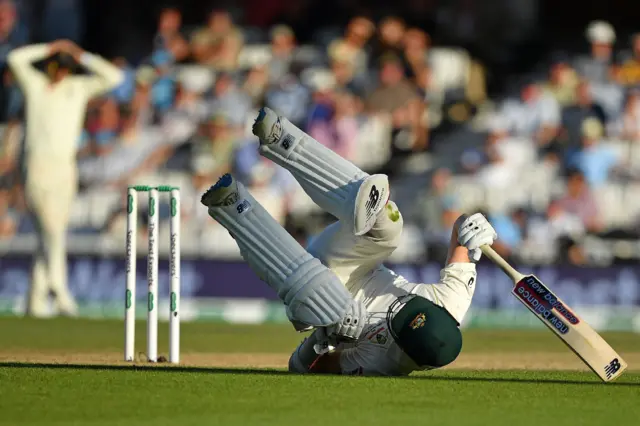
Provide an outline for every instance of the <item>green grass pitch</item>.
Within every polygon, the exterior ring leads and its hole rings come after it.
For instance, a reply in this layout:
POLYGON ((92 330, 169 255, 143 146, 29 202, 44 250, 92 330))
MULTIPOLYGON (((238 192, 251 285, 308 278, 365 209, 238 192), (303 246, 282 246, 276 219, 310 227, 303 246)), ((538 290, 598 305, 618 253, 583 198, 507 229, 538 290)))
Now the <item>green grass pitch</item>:
MULTIPOLYGON (((240 326, 201 323, 183 324, 182 353, 185 365, 177 367, 161 365, 151 366, 143 362, 130 365, 121 362, 124 324, 117 321, 63 320, 44 321, 4 318, 0 322, 0 425, 147 425, 151 426, 228 425, 386 425, 404 423, 415 425, 463 425, 520 426, 548 424, 587 425, 638 425, 640 417, 640 373, 631 370, 614 383, 602 384, 593 373, 581 370, 581 363, 548 331, 465 331, 465 343, 459 367, 416 374, 406 378, 375 378, 290 375, 284 371, 287 356, 302 338, 289 327, 276 325, 240 326), (554 363, 573 371, 543 371, 554 363)), ((633 334, 615 333, 604 336, 629 362, 632 370, 640 352, 640 338, 633 334)), ((161 324, 159 354, 166 354, 166 324, 161 324)), ((139 322, 137 351, 144 352, 144 322, 139 322)))

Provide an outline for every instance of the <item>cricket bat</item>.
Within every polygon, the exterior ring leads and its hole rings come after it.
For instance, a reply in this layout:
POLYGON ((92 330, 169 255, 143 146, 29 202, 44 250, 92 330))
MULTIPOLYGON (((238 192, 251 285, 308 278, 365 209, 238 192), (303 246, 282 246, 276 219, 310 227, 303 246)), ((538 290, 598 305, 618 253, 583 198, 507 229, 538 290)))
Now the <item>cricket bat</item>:
POLYGON ((597 332, 582 319, 534 275, 525 275, 519 272, 489 246, 481 246, 482 253, 504 271, 514 281, 513 295, 522 303, 562 340, 571 350, 605 382, 613 381, 620 376, 628 366, 622 358, 597 332))

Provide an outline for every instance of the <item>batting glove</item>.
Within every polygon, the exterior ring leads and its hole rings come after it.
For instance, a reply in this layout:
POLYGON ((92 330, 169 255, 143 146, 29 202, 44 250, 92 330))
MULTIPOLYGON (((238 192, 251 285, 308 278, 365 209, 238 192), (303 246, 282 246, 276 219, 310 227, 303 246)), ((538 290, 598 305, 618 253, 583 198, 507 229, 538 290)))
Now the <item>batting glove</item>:
POLYGON ((326 353, 332 352, 336 348, 337 344, 335 336, 328 336, 326 328, 320 328, 315 331, 314 335, 316 342, 313 347, 314 350, 317 355, 322 355, 326 353))
POLYGON ((497 238, 497 234, 495 230, 485 217, 481 213, 477 213, 465 219, 459 226, 458 231, 458 240, 459 244, 467 248, 469 252, 469 259, 473 262, 479 261, 482 253, 480 247, 484 245, 492 245, 497 238))
POLYGON ((347 310, 346 314, 339 323, 333 325, 327 328, 327 334, 330 336, 334 336, 339 340, 343 341, 345 340, 350 341, 357 340, 366 324, 367 311, 363 303, 359 301, 353 300, 347 310))

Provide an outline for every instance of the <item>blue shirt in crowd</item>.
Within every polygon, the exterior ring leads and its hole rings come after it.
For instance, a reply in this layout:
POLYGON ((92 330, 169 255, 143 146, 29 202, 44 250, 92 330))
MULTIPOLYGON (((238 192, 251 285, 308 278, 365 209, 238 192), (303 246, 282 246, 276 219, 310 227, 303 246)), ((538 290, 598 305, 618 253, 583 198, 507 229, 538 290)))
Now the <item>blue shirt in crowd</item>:
POLYGON ((596 146, 591 148, 581 150, 574 154, 570 161, 570 165, 581 171, 584 175, 588 183, 592 186, 599 186, 607 181, 610 171, 616 164, 618 160, 613 151, 606 147, 602 146, 596 146))
POLYGON ((510 248, 514 248, 518 246, 522 240, 522 232, 519 226, 510 216, 503 214, 498 214, 496 215, 491 215, 490 221, 499 237, 500 241, 510 248))

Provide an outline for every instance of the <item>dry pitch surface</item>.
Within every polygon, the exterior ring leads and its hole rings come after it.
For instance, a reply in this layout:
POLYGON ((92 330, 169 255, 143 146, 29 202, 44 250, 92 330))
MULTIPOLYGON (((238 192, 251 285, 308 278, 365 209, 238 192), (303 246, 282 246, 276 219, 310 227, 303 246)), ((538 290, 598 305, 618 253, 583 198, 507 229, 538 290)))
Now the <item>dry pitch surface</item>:
MULTIPOLYGON (((484 353, 464 353, 451 365, 442 370, 494 370, 557 371, 590 371, 572 352, 562 353, 536 352, 513 352, 499 353, 488 352, 484 353)), ((286 369, 289 354, 265 353, 239 353, 188 353, 182 356, 181 366, 231 368, 286 369)), ((30 363, 63 364, 118 365, 132 365, 121 360, 122 352, 86 353, 47 352, 32 351, 20 352, 11 352, 0 351, 0 363, 30 363)), ((623 352, 623 357, 629 364, 629 371, 640 371, 640 352, 623 352)), ((150 365, 145 360, 144 353, 139 353, 136 365, 150 365)))
MULTIPOLYGON (((289 354, 302 338, 289 327, 275 325, 239 326, 199 323, 182 325, 182 366, 152 365, 144 361, 145 323, 139 322, 137 348, 140 360, 134 364, 122 362, 123 324, 117 321, 62 320, 43 321, 0 318, 0 424, 15 425, 190 425, 219 424, 268 425, 385 424, 401 421, 433 425, 537 425, 544 419, 583 425, 637 425, 640 414, 640 339, 636 334, 615 333, 604 336, 627 360, 631 370, 615 383, 604 385, 558 340, 548 331, 466 331, 463 353, 451 367, 397 379, 290 375, 284 372, 289 354)), ((159 354, 166 354, 167 327, 162 324, 159 354)))
MULTIPOLYGON (((51 321, 11 318, 0 318, 0 334, 3 338, 3 343, 0 347, 0 362, 128 365, 122 361, 123 323, 116 321, 69 320, 59 319, 51 321)), ((190 323, 182 326, 182 365, 191 366, 233 368, 286 368, 289 355, 304 336, 295 332, 287 325, 227 325, 204 323, 190 323)), ((468 330, 464 332, 464 345, 462 354, 447 370, 489 370, 588 371, 587 367, 555 337, 549 331, 490 331, 468 330)), ((610 333, 604 335, 610 344, 623 355, 632 370, 640 370, 640 335, 628 333, 610 333)), ((145 355, 146 321, 140 321, 137 325, 136 338, 137 364, 147 365, 145 355)), ((166 354, 167 344, 167 325, 161 323, 159 333, 159 354, 166 354)))

